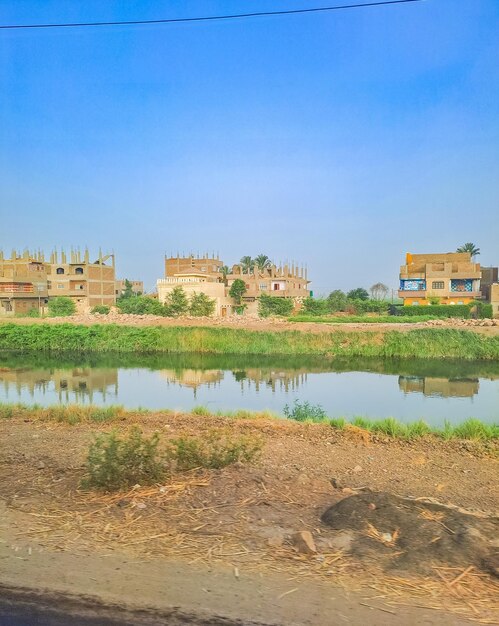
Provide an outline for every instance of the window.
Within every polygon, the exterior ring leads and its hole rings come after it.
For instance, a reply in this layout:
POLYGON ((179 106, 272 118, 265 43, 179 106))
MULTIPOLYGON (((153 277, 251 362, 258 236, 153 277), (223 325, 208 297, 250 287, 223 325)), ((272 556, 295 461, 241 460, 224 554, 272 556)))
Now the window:
POLYGON ((84 272, 83 268, 79 267, 78 266, 75 270, 75 274, 83 274, 84 272))
POLYGON ((432 288, 435 289, 444 289, 445 284, 444 281, 435 281, 433 282, 432 283, 432 288))
POLYGON ((59 275, 66 273, 64 271, 64 268, 60 267, 56 269, 56 274, 60 274, 59 275))
POLYGON ((260 283, 259 285, 259 289, 263 291, 263 290, 267 290, 268 286, 266 283, 260 283))
POLYGON ((59 284, 61 283, 57 284, 57 288, 60 289, 64 289, 64 284, 59 284))
POLYGON ((419 304, 419 302, 418 301, 414 301, 410 304, 412 304, 412 306, 418 306, 419 304))

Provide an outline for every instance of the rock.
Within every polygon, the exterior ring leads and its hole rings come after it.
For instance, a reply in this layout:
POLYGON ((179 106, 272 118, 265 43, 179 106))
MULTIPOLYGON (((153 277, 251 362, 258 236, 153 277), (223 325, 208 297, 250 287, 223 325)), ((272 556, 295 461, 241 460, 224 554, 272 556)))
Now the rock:
POLYGON ((310 531, 300 531, 292 534, 292 540, 294 545, 297 549, 299 553, 304 554, 315 554, 317 551, 314 540, 310 531))
POLYGON ((45 469, 45 467, 46 467, 44 462, 43 461, 39 461, 37 465, 37 469, 42 470, 40 469, 45 469))
POLYGON ((267 539, 267 543, 269 547, 273 547, 275 548, 280 547, 283 545, 284 541, 284 536, 280 534, 276 533, 276 534, 271 536, 267 539))
POLYGON ((355 537, 353 533, 346 531, 340 532, 335 536, 329 540, 330 547, 337 550, 350 551, 355 537))
POLYGON ((353 468, 353 472, 356 473, 361 473, 363 470, 362 466, 358 465, 357 465, 353 468))
POLYGON ((302 484, 302 485, 310 482, 310 481, 309 477, 305 474, 304 473, 300 473, 296 479, 298 484, 302 484))
POLYGON ((143 510, 143 509, 147 508, 147 505, 144 503, 140 502, 136 504, 136 508, 143 510))
POLYGON ((368 505, 368 508, 371 510, 375 510, 376 508, 376 504, 372 502, 371 501, 368 505))

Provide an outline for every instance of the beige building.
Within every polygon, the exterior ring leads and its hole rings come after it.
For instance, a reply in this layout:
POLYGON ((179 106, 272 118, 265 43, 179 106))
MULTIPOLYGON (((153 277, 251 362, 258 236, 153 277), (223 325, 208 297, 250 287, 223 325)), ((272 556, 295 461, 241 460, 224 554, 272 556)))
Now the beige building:
POLYGON ((48 293, 50 297, 66 296, 74 300, 78 310, 83 311, 98 305, 114 305, 116 301, 115 259, 114 254, 103 255, 100 251, 96 260, 91 261, 88 250, 83 255, 78 251, 71 251, 69 258, 65 252, 52 252, 48 266, 48 293))
POLYGON ((215 301, 215 316, 225 316, 233 314, 238 306, 228 294, 235 280, 244 280, 246 291, 241 300, 246 307, 246 312, 256 315, 258 307, 258 297, 263 294, 293 299, 297 306, 309 295, 308 286, 307 270, 294 264, 279 266, 272 265, 263 270, 254 267, 250 273, 245 273, 240 265, 235 265, 229 271, 218 257, 206 255, 202 257, 165 257, 165 278, 157 280, 157 290, 159 302, 165 303, 172 290, 180 285, 189 297, 197 293, 203 293, 215 301))
POLYGON ((46 304, 48 295, 47 286, 47 273, 48 269, 41 253, 31 253, 27 251, 20 253, 14 250, 9 258, 5 258, 3 252, 0 250, 0 316, 18 315, 27 314, 32 310, 43 310, 46 304))
MULTIPOLYGON (((128 280, 131 284, 133 295, 140 295, 144 294, 144 285, 143 281, 128 280)), ((126 279, 117 279, 115 285, 115 292, 117 297, 121 296, 125 292, 126 286, 126 279)))
POLYGON ((469 253, 421 254, 406 253, 406 263, 400 269, 400 282, 399 297, 403 299, 405 305, 423 305, 430 304, 430 298, 438 298, 440 304, 466 304, 481 296, 480 284, 481 276, 480 264, 473 262, 469 253))

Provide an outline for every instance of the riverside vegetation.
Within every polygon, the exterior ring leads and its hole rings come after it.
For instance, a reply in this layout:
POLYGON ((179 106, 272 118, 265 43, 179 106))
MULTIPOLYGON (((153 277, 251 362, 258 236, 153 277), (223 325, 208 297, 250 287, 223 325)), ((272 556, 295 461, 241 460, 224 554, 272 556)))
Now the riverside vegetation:
MULTIPOLYGON (((444 440, 457 439, 485 441, 499 439, 499 424, 486 424, 478 420, 471 418, 455 426, 446 420, 443 427, 432 427, 422 420, 406 424, 393 418, 378 420, 372 420, 362 417, 357 417, 350 420, 340 417, 329 417, 321 407, 307 402, 296 401, 292 406, 286 405, 283 410, 284 416, 291 420, 304 423, 328 425, 333 429, 341 431, 353 427, 375 434, 396 438, 411 440, 429 436, 444 440)), ((143 409, 127 410, 121 406, 110 406, 106 407, 73 405, 56 405, 47 407, 31 406, 20 404, 0 404, 0 419, 8 419, 19 418, 25 420, 62 423, 67 425, 88 424, 119 424, 136 418, 145 419, 149 416, 173 415, 174 411, 167 409, 156 411, 143 409)), ((214 417, 240 420, 283 419, 280 415, 267 411, 251 411, 247 410, 211 412, 207 407, 199 406, 192 409, 191 414, 201 417, 214 417)), ((203 454, 197 444, 193 446, 188 443, 178 445, 185 450, 190 449, 193 457, 201 458, 203 454)), ((207 447, 217 449, 216 435, 214 440, 204 438, 207 447)), ((203 461, 202 466, 207 466, 203 461)))
POLYGON ((6 323, 0 325, 0 350, 22 352, 43 351, 49 353, 104 353, 108 352, 153 354, 158 353, 202 353, 248 355, 312 355, 332 357, 362 356, 366 357, 462 359, 471 360, 499 360, 499 336, 488 336, 463 330, 428 328, 400 332, 394 331, 376 332, 342 331, 315 333, 283 330, 279 332, 257 331, 219 327, 130 327, 110 324, 90 326, 70 324, 25 324, 6 323))

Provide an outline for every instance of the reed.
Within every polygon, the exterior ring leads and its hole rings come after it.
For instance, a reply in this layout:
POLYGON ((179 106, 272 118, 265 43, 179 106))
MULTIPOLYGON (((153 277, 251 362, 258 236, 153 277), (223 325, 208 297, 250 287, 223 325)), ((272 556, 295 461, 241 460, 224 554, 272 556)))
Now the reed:
POLYGON ((225 328, 185 327, 131 327, 108 324, 104 325, 84 326, 69 324, 44 324, 22 325, 7 323, 0 325, 0 350, 22 352, 71 353, 75 354, 96 353, 148 354, 169 353, 194 353, 244 355, 286 355, 338 357, 359 356, 368 357, 433 358, 446 359, 451 358, 464 359, 499 360, 499 335, 489 336, 465 330, 425 328, 406 332, 390 331, 342 331, 311 333, 290 330, 277 332, 259 331, 225 328))

